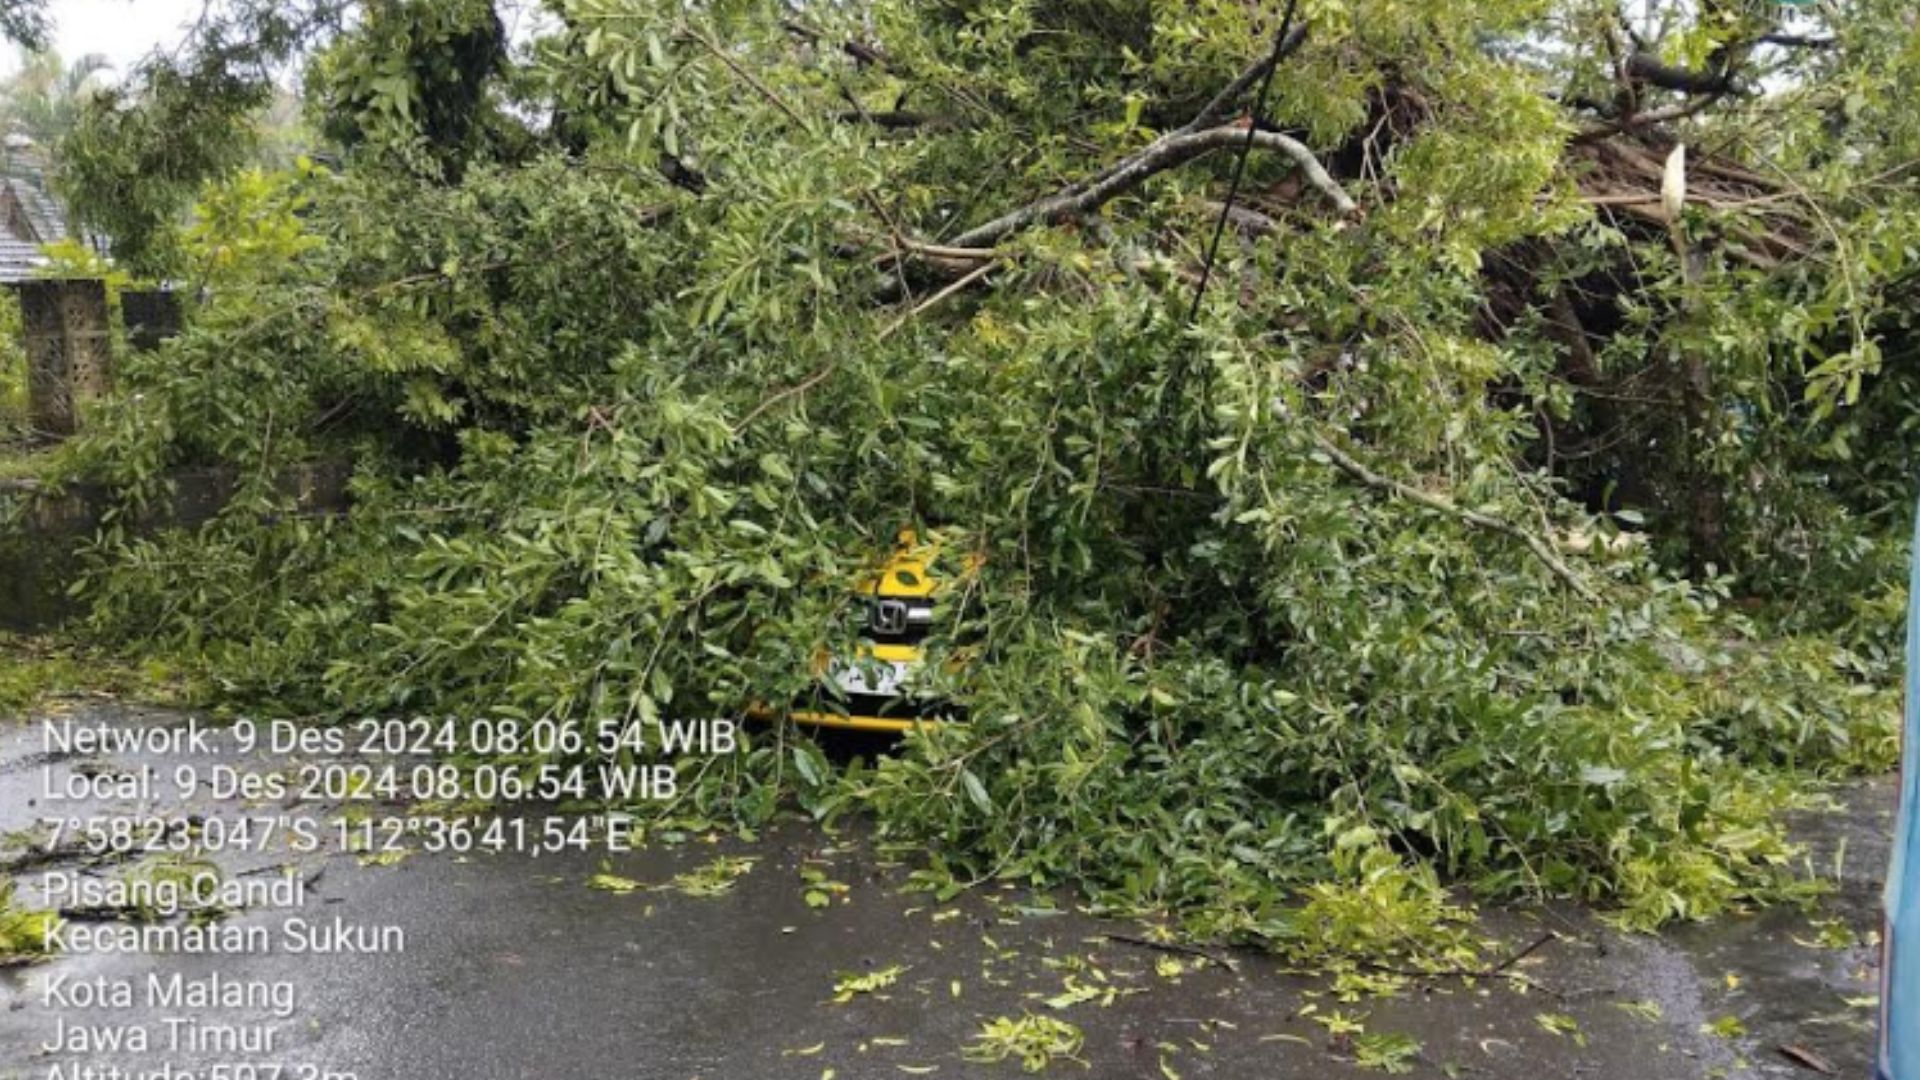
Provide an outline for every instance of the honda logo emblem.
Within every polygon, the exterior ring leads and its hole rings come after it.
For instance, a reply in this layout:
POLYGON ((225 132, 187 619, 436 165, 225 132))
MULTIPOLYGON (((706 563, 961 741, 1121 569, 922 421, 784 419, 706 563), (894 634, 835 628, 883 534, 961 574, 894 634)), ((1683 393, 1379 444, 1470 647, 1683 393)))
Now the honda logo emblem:
POLYGON ((872 631, 882 634, 900 634, 906 629, 908 618, 908 607, 903 601, 892 599, 875 600, 871 615, 872 631))

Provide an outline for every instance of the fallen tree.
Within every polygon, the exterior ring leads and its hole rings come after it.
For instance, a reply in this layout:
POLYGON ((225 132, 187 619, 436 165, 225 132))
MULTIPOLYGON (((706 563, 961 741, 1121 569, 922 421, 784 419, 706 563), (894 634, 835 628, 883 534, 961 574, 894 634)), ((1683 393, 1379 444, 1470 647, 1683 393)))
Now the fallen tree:
POLYGON ((516 58, 479 0, 420 0, 368 10, 345 32, 329 12, 294 9, 178 63, 233 76, 232 111, 158 68, 147 93, 104 102, 68 146, 66 181, 82 214, 123 233, 138 269, 210 286, 184 337, 126 372, 120 408, 70 454, 70 467, 141 499, 173 464, 218 460, 252 476, 321 451, 355 457, 355 511, 328 523, 277 515, 269 483, 194 534, 103 536, 86 590, 99 635, 192 656, 229 699, 294 710, 582 717, 726 714, 811 693, 810 657, 854 634, 846 582, 909 524, 982 567, 933 638, 979 659, 948 676, 973 718, 838 773, 795 730, 774 724, 740 757, 704 771, 673 817, 759 822, 782 806, 873 815, 884 837, 934 852, 929 881, 1072 879, 1115 908, 1181 910, 1200 928, 1312 948, 1448 949, 1440 882, 1608 901, 1639 926, 1783 893, 1790 853, 1771 815, 1810 774, 1885 766, 1895 748, 1889 683, 1900 463, 1912 437, 1901 352, 1919 134, 1896 93, 1915 61, 1888 42, 1913 16, 1865 1, 1789 22, 1765 5, 1657 6, 1668 19, 1629 27, 1607 3, 1319 3, 1276 51, 1261 12, 1129 4, 879 3, 813 14, 568 0, 553 31, 516 58), (335 167, 275 176, 151 172, 153 134, 234 136, 255 64, 302 49, 335 167), (1233 155, 1246 152, 1246 188, 1223 206, 1233 155), (1209 266, 1204 241, 1223 214, 1233 237, 1209 266), (1271 115, 1248 111, 1276 55, 1271 115))

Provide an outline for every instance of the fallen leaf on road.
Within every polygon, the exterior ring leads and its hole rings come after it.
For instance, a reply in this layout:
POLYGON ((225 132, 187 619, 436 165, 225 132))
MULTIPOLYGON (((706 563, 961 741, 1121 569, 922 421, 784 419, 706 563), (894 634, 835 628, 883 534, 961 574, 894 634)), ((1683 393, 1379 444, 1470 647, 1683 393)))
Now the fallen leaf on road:
POLYGON ((1737 1039, 1747 1034, 1747 1028, 1737 1016, 1727 1014, 1701 1025, 1701 1032, 1724 1039, 1737 1039))
POLYGON ((642 888, 643 884, 636 880, 608 873, 599 873, 588 879, 588 886, 593 889, 618 893, 628 893, 642 888))

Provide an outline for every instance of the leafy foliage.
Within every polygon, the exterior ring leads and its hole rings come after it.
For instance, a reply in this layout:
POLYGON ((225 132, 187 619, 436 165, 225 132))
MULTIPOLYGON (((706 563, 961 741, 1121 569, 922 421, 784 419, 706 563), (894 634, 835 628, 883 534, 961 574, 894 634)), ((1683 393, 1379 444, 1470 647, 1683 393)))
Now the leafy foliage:
POLYGON ((25 908, 19 905, 15 896, 15 880, 0 877, 0 959, 11 964, 45 958, 47 937, 59 919, 55 912, 25 908))
POLYGON ((0 444, 9 444, 24 438, 27 428, 28 402, 28 366, 24 347, 21 340, 22 316, 17 297, 9 293, 0 296, 0 444))
POLYGON ((136 275, 161 279, 179 256, 178 231, 202 184, 253 163, 263 147, 263 116, 277 102, 276 70, 323 35, 337 31, 346 6, 329 0, 306 5, 262 0, 243 0, 202 14, 193 49, 148 56, 127 83, 91 93, 57 146, 55 182, 80 226, 113 240, 116 257, 136 275))
POLYGON ((106 531, 84 589, 100 636, 198 656, 232 698, 279 708, 595 718, 724 715, 816 695, 811 658, 853 644, 851 581, 906 525, 941 543, 941 576, 968 582, 942 610, 929 665, 971 720, 910 736, 896 754, 837 771, 789 725, 768 725, 745 752, 706 768, 671 813, 754 825, 791 799, 815 815, 871 814, 883 841, 928 853, 927 881, 1076 881, 1112 910, 1181 912, 1191 929, 1263 940, 1307 958, 1354 950, 1457 963, 1474 950, 1448 885, 1599 900, 1639 927, 1784 894, 1793 853, 1772 818, 1808 774, 1888 765, 1895 712, 1886 677, 1913 395, 1903 394, 1916 132, 1887 95, 1920 61, 1891 45, 1912 14, 1865 0, 1825 13, 1828 48, 1769 46, 1778 18, 1670 15, 1668 36, 1623 37, 1606 4, 1318 0, 1256 131, 1232 121, 1271 28, 1238 6, 881 1, 813 10, 569 0, 527 57, 502 56, 491 11, 463 0, 411 0, 324 42, 307 96, 343 167, 270 176, 232 171, 231 112, 160 137, 180 95, 231 66, 155 70, 146 101, 100 113, 68 142, 77 206, 139 262, 214 282, 183 337, 124 372, 126 393, 69 460, 138 507, 178 465, 230 465, 239 490, 225 513, 195 532, 106 531), (290 513, 279 470, 326 455, 353 461, 353 512, 321 520, 290 513), (1231 149, 1253 139, 1245 199, 1196 319, 1186 314, 1231 149), (1703 139, 1683 215, 1655 217, 1664 149, 1703 139), (192 157, 152 170, 135 163, 205 132, 192 157), (181 228, 174 212, 190 182, 201 209, 181 228))
POLYGON ((963 1054, 968 1060, 995 1064, 1010 1059, 1018 1060, 1026 1073, 1042 1072, 1057 1059, 1074 1060, 1084 1041, 1083 1033, 1074 1025, 1045 1015, 1026 1014, 1018 1018, 999 1017, 987 1022, 963 1054))
POLYGON ((111 65, 101 55, 85 55, 68 65, 57 53, 46 51, 28 55, 20 70, 0 84, 0 126, 9 134, 25 135, 42 147, 53 145, 75 127, 79 110, 97 87, 97 76, 111 65))
POLYGON ((31 709, 49 696, 83 690, 137 694, 144 700, 161 702, 173 699, 176 688, 171 685, 173 674, 164 664, 154 662, 137 669, 114 662, 111 658, 66 644, 0 633, 0 722, 25 719, 31 709))
POLYGON ((1395 1033, 1364 1033, 1354 1038, 1355 1064, 1394 1075, 1400 1075, 1412 1072, 1423 1045, 1409 1036, 1395 1033))

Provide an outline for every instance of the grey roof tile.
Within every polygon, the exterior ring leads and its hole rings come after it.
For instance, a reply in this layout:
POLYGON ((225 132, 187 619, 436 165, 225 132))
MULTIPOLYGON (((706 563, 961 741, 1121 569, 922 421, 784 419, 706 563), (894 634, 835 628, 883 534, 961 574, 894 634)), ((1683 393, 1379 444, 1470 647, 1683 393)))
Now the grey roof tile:
POLYGON ((0 283, 9 283, 33 278, 36 269, 46 264, 48 260, 41 252, 38 244, 0 236, 0 283))

